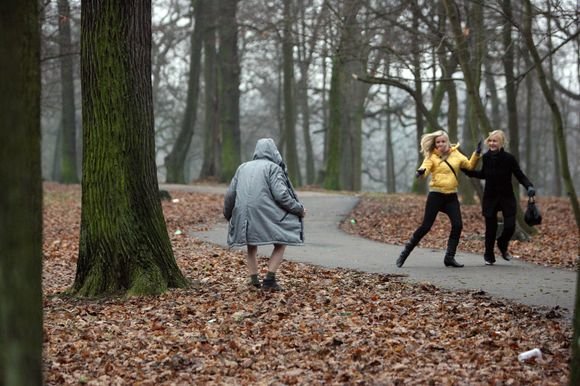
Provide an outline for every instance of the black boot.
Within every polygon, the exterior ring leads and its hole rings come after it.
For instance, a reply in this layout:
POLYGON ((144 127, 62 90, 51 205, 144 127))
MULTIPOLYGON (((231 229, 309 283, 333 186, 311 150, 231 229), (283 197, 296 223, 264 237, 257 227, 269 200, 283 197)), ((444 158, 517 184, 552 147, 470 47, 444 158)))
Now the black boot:
POLYGON ((404 248, 401 252, 396 262, 396 267, 401 268, 405 262, 407 258, 418 243, 420 241, 414 236, 411 237, 411 238, 406 244, 404 248))
POLYGON ((447 246, 447 250, 444 259, 444 265, 447 267, 452 267, 459 268, 464 267, 464 265, 457 262, 455 259, 456 250, 459 242, 459 239, 449 239, 448 242, 447 246))

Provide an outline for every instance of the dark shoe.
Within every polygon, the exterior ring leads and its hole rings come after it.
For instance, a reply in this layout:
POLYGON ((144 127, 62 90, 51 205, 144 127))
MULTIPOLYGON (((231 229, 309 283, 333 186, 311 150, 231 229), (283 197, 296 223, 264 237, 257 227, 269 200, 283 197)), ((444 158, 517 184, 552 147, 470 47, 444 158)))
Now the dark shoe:
POLYGON ((512 260, 512 256, 507 249, 505 250, 501 250, 500 248, 500 251, 501 255, 504 260, 508 261, 512 260))
POLYGON ((284 288, 280 286, 276 280, 274 279, 275 280, 264 279, 262 283, 262 287, 264 290, 273 291, 284 291, 284 288))
POLYGON ((406 243, 404 248, 401 252, 397 260, 396 261, 396 267, 401 268, 412 251, 419 242, 420 241, 414 237, 416 236, 412 236, 410 240, 406 243))
POLYGON ((405 248, 400 254, 397 260, 396 261, 396 266, 399 268, 401 268, 406 260, 410 253, 410 251, 406 246, 405 248))
POLYGON ((447 245, 447 250, 444 259, 444 264, 446 267, 450 267, 459 268, 464 267, 464 265, 457 262, 455 259, 456 250, 458 245, 459 241, 458 239, 449 239, 447 245))
POLYGON ((464 267, 464 265, 457 262, 454 257, 448 257, 446 256, 444 260, 444 264, 446 267, 450 267, 459 268, 464 267))
POLYGON ((495 262, 495 258, 491 257, 485 257, 484 255, 485 265, 493 265, 495 262))

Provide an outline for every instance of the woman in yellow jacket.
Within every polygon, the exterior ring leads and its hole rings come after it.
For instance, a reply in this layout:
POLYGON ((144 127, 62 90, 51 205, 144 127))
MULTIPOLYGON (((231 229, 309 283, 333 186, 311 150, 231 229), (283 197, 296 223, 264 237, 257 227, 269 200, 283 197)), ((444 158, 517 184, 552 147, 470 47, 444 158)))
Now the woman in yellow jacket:
POLYGON ((401 268, 411 252, 420 241, 430 230, 439 211, 447 214, 451 222, 451 230, 447 245, 447 249, 444 259, 445 267, 455 267, 459 268, 464 266, 455 260, 455 255, 462 229, 462 220, 457 193, 458 181, 458 174, 461 169, 473 170, 477 164, 481 153, 481 141, 478 145, 477 149, 469 159, 458 150, 459 145, 451 146, 449 142, 449 137, 445 131, 441 130, 435 132, 424 134, 421 139, 421 150, 425 158, 422 164, 416 173, 417 178, 431 176, 429 187, 429 192, 426 203, 423 221, 413 234, 401 253, 396 262, 397 267, 401 268))

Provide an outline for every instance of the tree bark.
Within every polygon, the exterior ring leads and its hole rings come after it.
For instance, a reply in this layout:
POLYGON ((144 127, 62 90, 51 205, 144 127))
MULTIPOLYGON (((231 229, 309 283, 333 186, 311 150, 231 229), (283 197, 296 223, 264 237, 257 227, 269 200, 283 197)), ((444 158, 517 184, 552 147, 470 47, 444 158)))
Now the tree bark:
POLYGON ((201 0, 199 1, 208 3, 204 7, 205 28, 204 35, 204 63, 205 107, 204 132, 204 154, 203 162, 200 174, 201 178, 219 177, 221 168, 220 149, 220 131, 218 90, 217 79, 218 81, 217 60, 217 16, 216 5, 215 1, 201 0))
POLYGON ((60 147, 61 151, 59 173, 59 181, 63 183, 78 183, 77 157, 76 121, 75 94, 73 68, 73 55, 70 22, 70 9, 68 0, 58 0, 59 22, 59 39, 62 91, 62 108, 61 127, 62 135, 59 137, 62 142, 60 147))
POLYGON ((292 26, 293 22, 292 11, 292 0, 284 0, 283 12, 284 16, 283 21, 282 54, 283 78, 283 104, 284 124, 283 129, 285 141, 284 156, 288 171, 289 178, 296 187, 302 185, 300 169, 297 153, 296 140, 296 88, 294 72, 294 54, 293 56, 294 44, 292 34, 292 26))
POLYGON ((166 182, 171 183, 186 183, 185 178, 185 163, 194 133, 197 116, 199 89, 199 82, 204 25, 203 8, 205 1, 194 1, 194 21, 195 25, 191 35, 191 47, 189 75, 186 104, 183 115, 181 128, 171 152, 165 157, 166 173, 166 182))
POLYGON ((81 4, 81 75, 84 136, 81 227, 76 277, 70 293, 77 296, 90 297, 117 294, 133 295, 160 294, 170 287, 185 287, 187 282, 175 262, 159 198, 155 154, 151 75, 151 0, 135 0, 120 2, 113 0, 86 0, 81 4))
POLYGON ((473 107, 481 128, 485 132, 493 131, 491 125, 486 115, 478 93, 478 81, 474 78, 469 61, 469 53, 466 39, 462 30, 456 5, 453 0, 443 0, 455 40, 456 44, 455 52, 463 72, 469 100, 473 107))
POLYGON ((221 137, 221 181, 230 181, 241 161, 241 145, 239 101, 240 95, 239 87, 240 83, 240 65, 237 45, 238 41, 237 21, 236 17, 238 0, 220 0, 219 17, 219 45, 218 62, 220 67, 219 82, 220 113, 221 137))
POLYGON ((7 386, 43 385, 42 368, 43 324, 41 275, 42 271, 42 198, 40 144, 40 102, 41 92, 40 69, 40 37, 38 1, 34 0, 22 1, 0 2, 0 135, 2 139, 0 143, 0 235, 0 384, 7 386))
POLYGON ((366 67, 366 53, 361 31, 356 19, 363 4, 358 0, 347 0, 343 6, 342 15, 343 24, 341 28, 340 42, 333 61, 330 102, 329 156, 327 160, 325 181, 324 186, 330 189, 342 189, 354 191, 360 190, 362 170, 362 131, 363 103, 369 86, 359 83, 353 75, 364 74, 366 67))

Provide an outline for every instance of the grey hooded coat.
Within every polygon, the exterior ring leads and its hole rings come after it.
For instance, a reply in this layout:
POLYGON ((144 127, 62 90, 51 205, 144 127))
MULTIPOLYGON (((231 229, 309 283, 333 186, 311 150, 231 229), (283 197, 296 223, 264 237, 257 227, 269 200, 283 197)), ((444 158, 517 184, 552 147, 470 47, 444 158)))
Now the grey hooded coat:
POLYGON ((257 141, 252 161, 245 162, 239 166, 225 194, 223 215, 229 220, 229 226, 227 240, 229 246, 278 244, 293 245, 302 245, 304 242, 302 218, 304 214, 304 207, 298 199, 285 171, 285 166, 273 140, 269 138, 264 138, 257 141))

